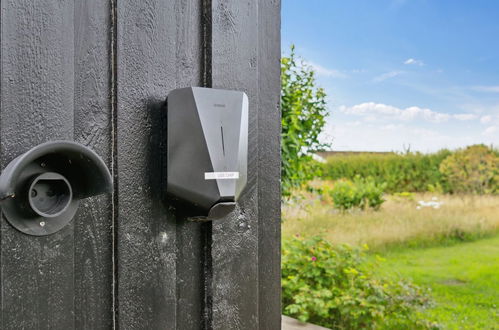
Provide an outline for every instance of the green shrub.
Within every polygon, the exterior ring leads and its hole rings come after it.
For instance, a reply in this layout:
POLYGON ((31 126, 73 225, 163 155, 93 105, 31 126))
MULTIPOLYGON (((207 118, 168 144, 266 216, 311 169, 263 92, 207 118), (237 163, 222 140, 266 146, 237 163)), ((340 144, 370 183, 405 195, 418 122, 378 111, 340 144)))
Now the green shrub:
POLYGON ((404 328, 428 328, 426 322, 418 319, 418 311, 429 304, 429 299, 424 290, 406 281, 395 282, 390 280, 376 278, 374 274, 375 264, 365 262, 365 254, 362 250, 352 248, 346 245, 340 245, 334 246, 319 237, 315 237, 307 240, 296 238, 284 241, 282 255, 282 279, 283 313, 303 321, 313 323, 334 329, 362 329, 389 328, 393 329, 404 328))
POLYGON ((444 179, 439 170, 439 166, 444 159, 452 153, 447 150, 443 150, 436 153, 430 154, 413 153, 399 154, 392 153, 380 154, 372 154, 368 153, 343 155, 329 157, 326 163, 322 165, 322 178, 331 180, 346 179, 353 180, 356 176, 367 177, 372 177, 376 183, 381 184, 386 183, 386 192, 390 193, 407 191, 412 192, 425 192, 429 189, 440 189, 445 192, 448 188, 444 179))
POLYGON ((357 186, 359 196, 362 201, 360 206, 363 210, 368 207, 373 209, 378 210, 385 201, 383 197, 384 191, 387 185, 386 183, 382 183, 378 184, 370 177, 363 179, 357 176, 354 180, 355 185, 357 186))
POLYGON ((333 188, 328 191, 333 201, 335 208, 345 211, 354 208, 359 208, 363 209, 370 208, 377 210, 381 207, 385 200, 383 196, 386 185, 385 183, 379 184, 372 178, 363 179, 357 175, 353 181, 343 179, 334 183, 333 188))
POLYGON ((448 182, 451 191, 461 193, 475 193, 479 194, 490 193, 499 193, 499 157, 493 149, 483 145, 474 145, 458 151, 447 157, 440 165, 440 170, 448 182))
POLYGON ((342 210, 346 210, 351 209, 356 207, 360 207, 361 201, 359 193, 357 188, 354 183, 348 180, 340 180, 335 183, 333 187, 329 192, 334 204, 335 208, 342 210))

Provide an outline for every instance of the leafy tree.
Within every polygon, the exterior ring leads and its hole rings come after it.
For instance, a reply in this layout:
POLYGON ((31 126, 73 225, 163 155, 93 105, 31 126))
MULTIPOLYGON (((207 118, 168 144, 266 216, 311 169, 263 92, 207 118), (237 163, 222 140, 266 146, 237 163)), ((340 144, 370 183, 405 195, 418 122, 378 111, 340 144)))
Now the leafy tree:
POLYGON ((316 86, 315 71, 301 59, 297 57, 292 45, 290 55, 281 59, 281 101, 282 123, 282 142, 281 146, 282 158, 282 191, 284 196, 289 196, 291 188, 301 185, 315 176, 320 169, 312 159, 312 154, 317 151, 325 149, 326 145, 320 143, 318 138, 326 123, 325 119, 328 113, 326 105, 326 94, 324 90, 316 86))
POLYGON ((473 145, 452 154, 443 161, 440 166, 440 170, 447 180, 451 188, 452 192, 465 193, 469 192, 481 194, 488 193, 495 193, 499 192, 499 158, 494 150, 484 145, 473 145))

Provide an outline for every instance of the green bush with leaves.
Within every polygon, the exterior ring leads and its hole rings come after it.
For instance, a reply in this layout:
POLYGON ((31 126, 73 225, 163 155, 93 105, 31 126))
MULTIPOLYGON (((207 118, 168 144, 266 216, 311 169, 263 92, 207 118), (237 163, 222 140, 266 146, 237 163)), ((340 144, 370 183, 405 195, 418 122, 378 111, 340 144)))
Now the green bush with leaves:
POLYGON ((369 177, 367 179, 363 179, 358 176, 354 181, 357 187, 362 202, 360 206, 362 209, 371 208, 377 211, 385 201, 383 197, 387 184, 383 183, 378 184, 373 178, 369 177))
POLYGON ((333 186, 328 192, 332 199, 335 208, 345 211, 354 208, 366 209, 371 208, 377 211, 385 201, 383 197, 386 186, 386 183, 377 183, 373 178, 369 177, 365 179, 358 176, 356 176, 353 181, 344 179, 336 181, 333 186))
POLYGON ((439 169, 441 162, 452 153, 447 150, 443 150, 432 154, 411 153, 401 154, 391 153, 375 154, 371 153, 351 154, 333 156, 328 158, 326 163, 322 165, 322 178, 331 180, 346 179, 353 180, 356 176, 367 177, 372 177, 376 183, 381 184, 386 183, 386 192, 390 193, 399 192, 425 192, 429 190, 447 192, 449 189, 445 180, 439 169))
POLYGON ((348 180, 339 180, 335 182, 333 188, 328 191, 333 201, 335 208, 342 210, 346 210, 358 207, 360 207, 361 199, 357 188, 353 182, 348 180))
POLYGON ((478 194, 493 193, 499 193, 499 157, 496 151, 484 145, 473 145, 449 155, 440 165, 440 171, 448 182, 451 192, 460 193, 474 193, 478 194))
POLYGON ((318 138, 326 123, 325 119, 328 113, 326 105, 326 95, 324 90, 316 86, 315 74, 312 68, 301 59, 297 57, 292 46, 290 55, 281 59, 281 100, 282 132, 281 149, 282 169, 281 178, 283 196, 289 196, 292 189, 300 186, 307 181, 315 177, 319 172, 320 168, 311 156, 314 152, 324 149, 325 145, 320 143, 318 138))
POLYGON ((428 322, 418 319, 418 311, 430 303, 429 297, 424 290, 406 281, 395 282, 390 280, 377 278, 374 273, 376 264, 365 262, 365 252, 345 245, 334 246, 321 238, 315 237, 308 239, 295 238, 284 240, 282 255, 282 279, 283 313, 297 319, 335 329, 375 329, 379 328, 396 329, 402 328, 421 329, 431 327, 428 322))

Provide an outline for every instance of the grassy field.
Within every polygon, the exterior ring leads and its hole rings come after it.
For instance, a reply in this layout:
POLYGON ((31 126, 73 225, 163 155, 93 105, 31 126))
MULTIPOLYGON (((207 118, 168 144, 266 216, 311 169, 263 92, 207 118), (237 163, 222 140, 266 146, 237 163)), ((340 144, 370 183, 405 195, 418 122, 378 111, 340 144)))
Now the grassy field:
POLYGON ((374 251, 389 250, 395 246, 424 247, 471 240, 490 236, 499 232, 499 196, 460 196, 425 194, 416 194, 411 197, 388 196, 380 211, 354 211, 343 213, 335 210, 329 200, 305 193, 301 202, 296 202, 283 207, 283 234, 309 236, 320 235, 335 243, 347 243, 353 245, 361 245, 366 244, 374 251), (427 207, 420 207, 419 201, 439 203, 439 208, 427 207))
POLYGON ((413 280, 415 284, 430 288, 436 305, 424 312, 425 318, 440 323, 444 329, 499 329, 499 196, 452 195, 420 194, 401 196, 387 196, 387 201, 379 211, 361 211, 341 212, 333 208, 331 201, 326 197, 313 193, 303 192, 298 200, 283 206, 283 236, 299 235, 303 237, 320 235, 333 243, 346 243, 357 246, 368 244, 374 260, 377 254, 386 260, 380 263, 379 276, 390 276, 413 280))
POLYGON ((399 276, 406 279, 411 279, 417 284, 431 288, 436 305, 425 313, 428 319, 434 320, 444 325, 446 329, 499 329, 499 235, 492 238, 450 246, 421 249, 403 249, 385 253, 383 257, 387 260, 381 263, 381 276, 399 276))

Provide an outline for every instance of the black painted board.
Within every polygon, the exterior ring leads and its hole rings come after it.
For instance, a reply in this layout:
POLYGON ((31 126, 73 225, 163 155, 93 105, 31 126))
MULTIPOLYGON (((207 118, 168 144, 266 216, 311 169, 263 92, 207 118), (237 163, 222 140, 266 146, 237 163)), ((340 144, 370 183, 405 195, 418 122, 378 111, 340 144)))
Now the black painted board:
POLYGON ((145 0, 147 1, 120 1, 117 5, 117 121, 118 235, 118 258, 117 263, 118 279, 118 327, 125 329, 174 329, 176 325, 175 255, 176 239, 174 223, 166 215, 167 211, 161 200, 162 178, 164 151, 160 146, 161 131, 163 127, 161 117, 161 105, 168 89, 172 86, 175 69, 175 14, 173 1, 145 0))
POLYGON ((258 28, 259 40, 258 49, 259 53, 258 62, 259 105, 258 114, 258 163, 258 178, 259 256, 259 329, 266 330, 280 329, 281 323, 281 289, 280 276, 281 228, 280 209, 281 205, 280 190, 280 134, 281 130, 280 101, 280 0, 258 0, 258 28))
MULTIPOLYGON (((11 0, 1 2, 1 115, 0 130, 1 166, 3 167, 15 157, 42 142, 57 139, 73 139, 74 63, 74 12, 73 1, 51 1, 11 0)), ((35 237, 20 233, 8 224, 2 216, 1 225, 1 290, 2 298, 1 329, 74 329, 74 254, 74 241, 73 224, 50 236, 35 237)))
MULTIPOLYGON (((75 0, 75 82, 74 114, 75 130, 74 137, 76 141, 90 147, 101 156, 110 169, 112 164, 112 142, 111 73, 112 58, 111 53, 111 3, 106 0, 75 0)), ((112 198, 111 193, 83 200, 80 206, 80 210, 75 218, 74 268, 75 298, 75 326, 80 329, 110 329, 113 325, 113 237, 112 198)))
POLYGON ((214 88, 234 89, 246 92, 249 99, 249 120, 248 183, 235 211, 227 217, 213 222, 211 251, 212 259, 212 269, 213 329, 258 329, 258 268, 265 265, 259 265, 258 256, 258 111, 259 107, 258 88, 258 8, 256 0, 229 1, 225 0, 213 0, 211 9, 212 13, 211 36, 211 72, 212 84, 214 88))
POLYGON ((188 223, 165 202, 166 146, 166 133, 164 100, 171 89, 199 84, 202 75, 201 68, 200 1, 168 1, 150 0, 137 2, 129 0, 117 2, 117 155, 118 199, 118 258, 117 263, 118 279, 118 295, 117 299, 119 327, 127 329, 196 329, 201 323, 202 302, 201 261, 202 246, 199 240, 201 225, 188 223))
POLYGON ((269 69, 271 73, 278 43, 266 45, 273 55, 265 59, 266 67, 258 68, 259 57, 269 55, 258 47, 258 39, 268 32, 275 35, 275 24, 262 29, 256 26, 268 15, 276 15, 276 3, 268 2, 269 14, 256 1, 161 1, 157 0, 108 2, 101 0, 78 1, 2 1, 1 24, 2 53, 0 146, 2 166, 34 145, 48 140, 73 138, 97 151, 116 171, 117 199, 101 196, 83 202, 74 223, 55 235, 34 238, 17 232, 3 218, 1 226, 1 255, 2 329, 19 328, 47 329, 108 328, 113 325, 113 308, 117 306, 118 327, 138 329, 193 329, 205 326, 223 329, 251 329, 263 326, 257 319, 267 317, 275 322, 275 314, 265 313, 257 304, 268 304, 269 309, 276 309, 276 299, 258 293, 264 289, 276 290, 276 245, 273 239, 279 232, 274 222, 269 232, 260 228, 264 222, 259 213, 277 218, 275 188, 263 191, 263 184, 275 185, 275 169, 267 171, 257 169, 258 162, 269 155, 268 166, 276 163, 276 145, 273 139, 268 147, 260 146, 267 136, 275 138, 278 121, 272 99, 273 77, 261 77, 269 69), (214 87, 244 90, 250 98, 250 137, 249 182, 236 215, 213 225, 213 234, 210 239, 211 226, 186 222, 184 216, 173 211, 164 201, 165 141, 163 100, 172 88, 206 84, 210 72, 214 87), (211 3, 210 49, 201 49, 207 31, 201 20, 203 6, 211 3), (265 88, 265 103, 271 107, 268 117, 257 117, 261 107, 265 88), (262 248, 272 249, 273 254, 262 264, 263 257, 262 248), (205 305, 206 296, 213 300, 213 310, 208 312, 205 305), (266 286, 257 280, 260 275, 274 281, 266 286), (269 207, 259 206, 265 193, 269 207), (213 314, 213 325, 206 321, 207 314, 213 314), (112 99, 115 88, 117 92, 115 105, 112 99), (117 260, 113 259, 113 250, 117 248, 117 260), (112 11, 111 4, 117 8, 116 17, 112 11), (260 125, 266 126, 262 132, 257 132, 260 125), (115 24, 118 33, 112 38, 115 24), (111 127, 115 116, 117 127, 111 127), (115 284, 117 296, 113 303, 115 284), (268 273, 262 269, 270 265, 268 273), (212 286, 206 290, 207 280, 212 286))
MULTIPOLYGON (((202 329, 204 322, 204 296, 205 292, 204 283, 204 251, 205 237, 203 224, 188 221, 182 213, 175 212, 176 221, 177 247, 176 263, 177 319, 176 329, 202 329)), ((176 59, 177 65, 175 77, 175 84, 176 88, 201 85, 203 76, 202 2, 198 0, 185 0, 176 2, 176 59)))

